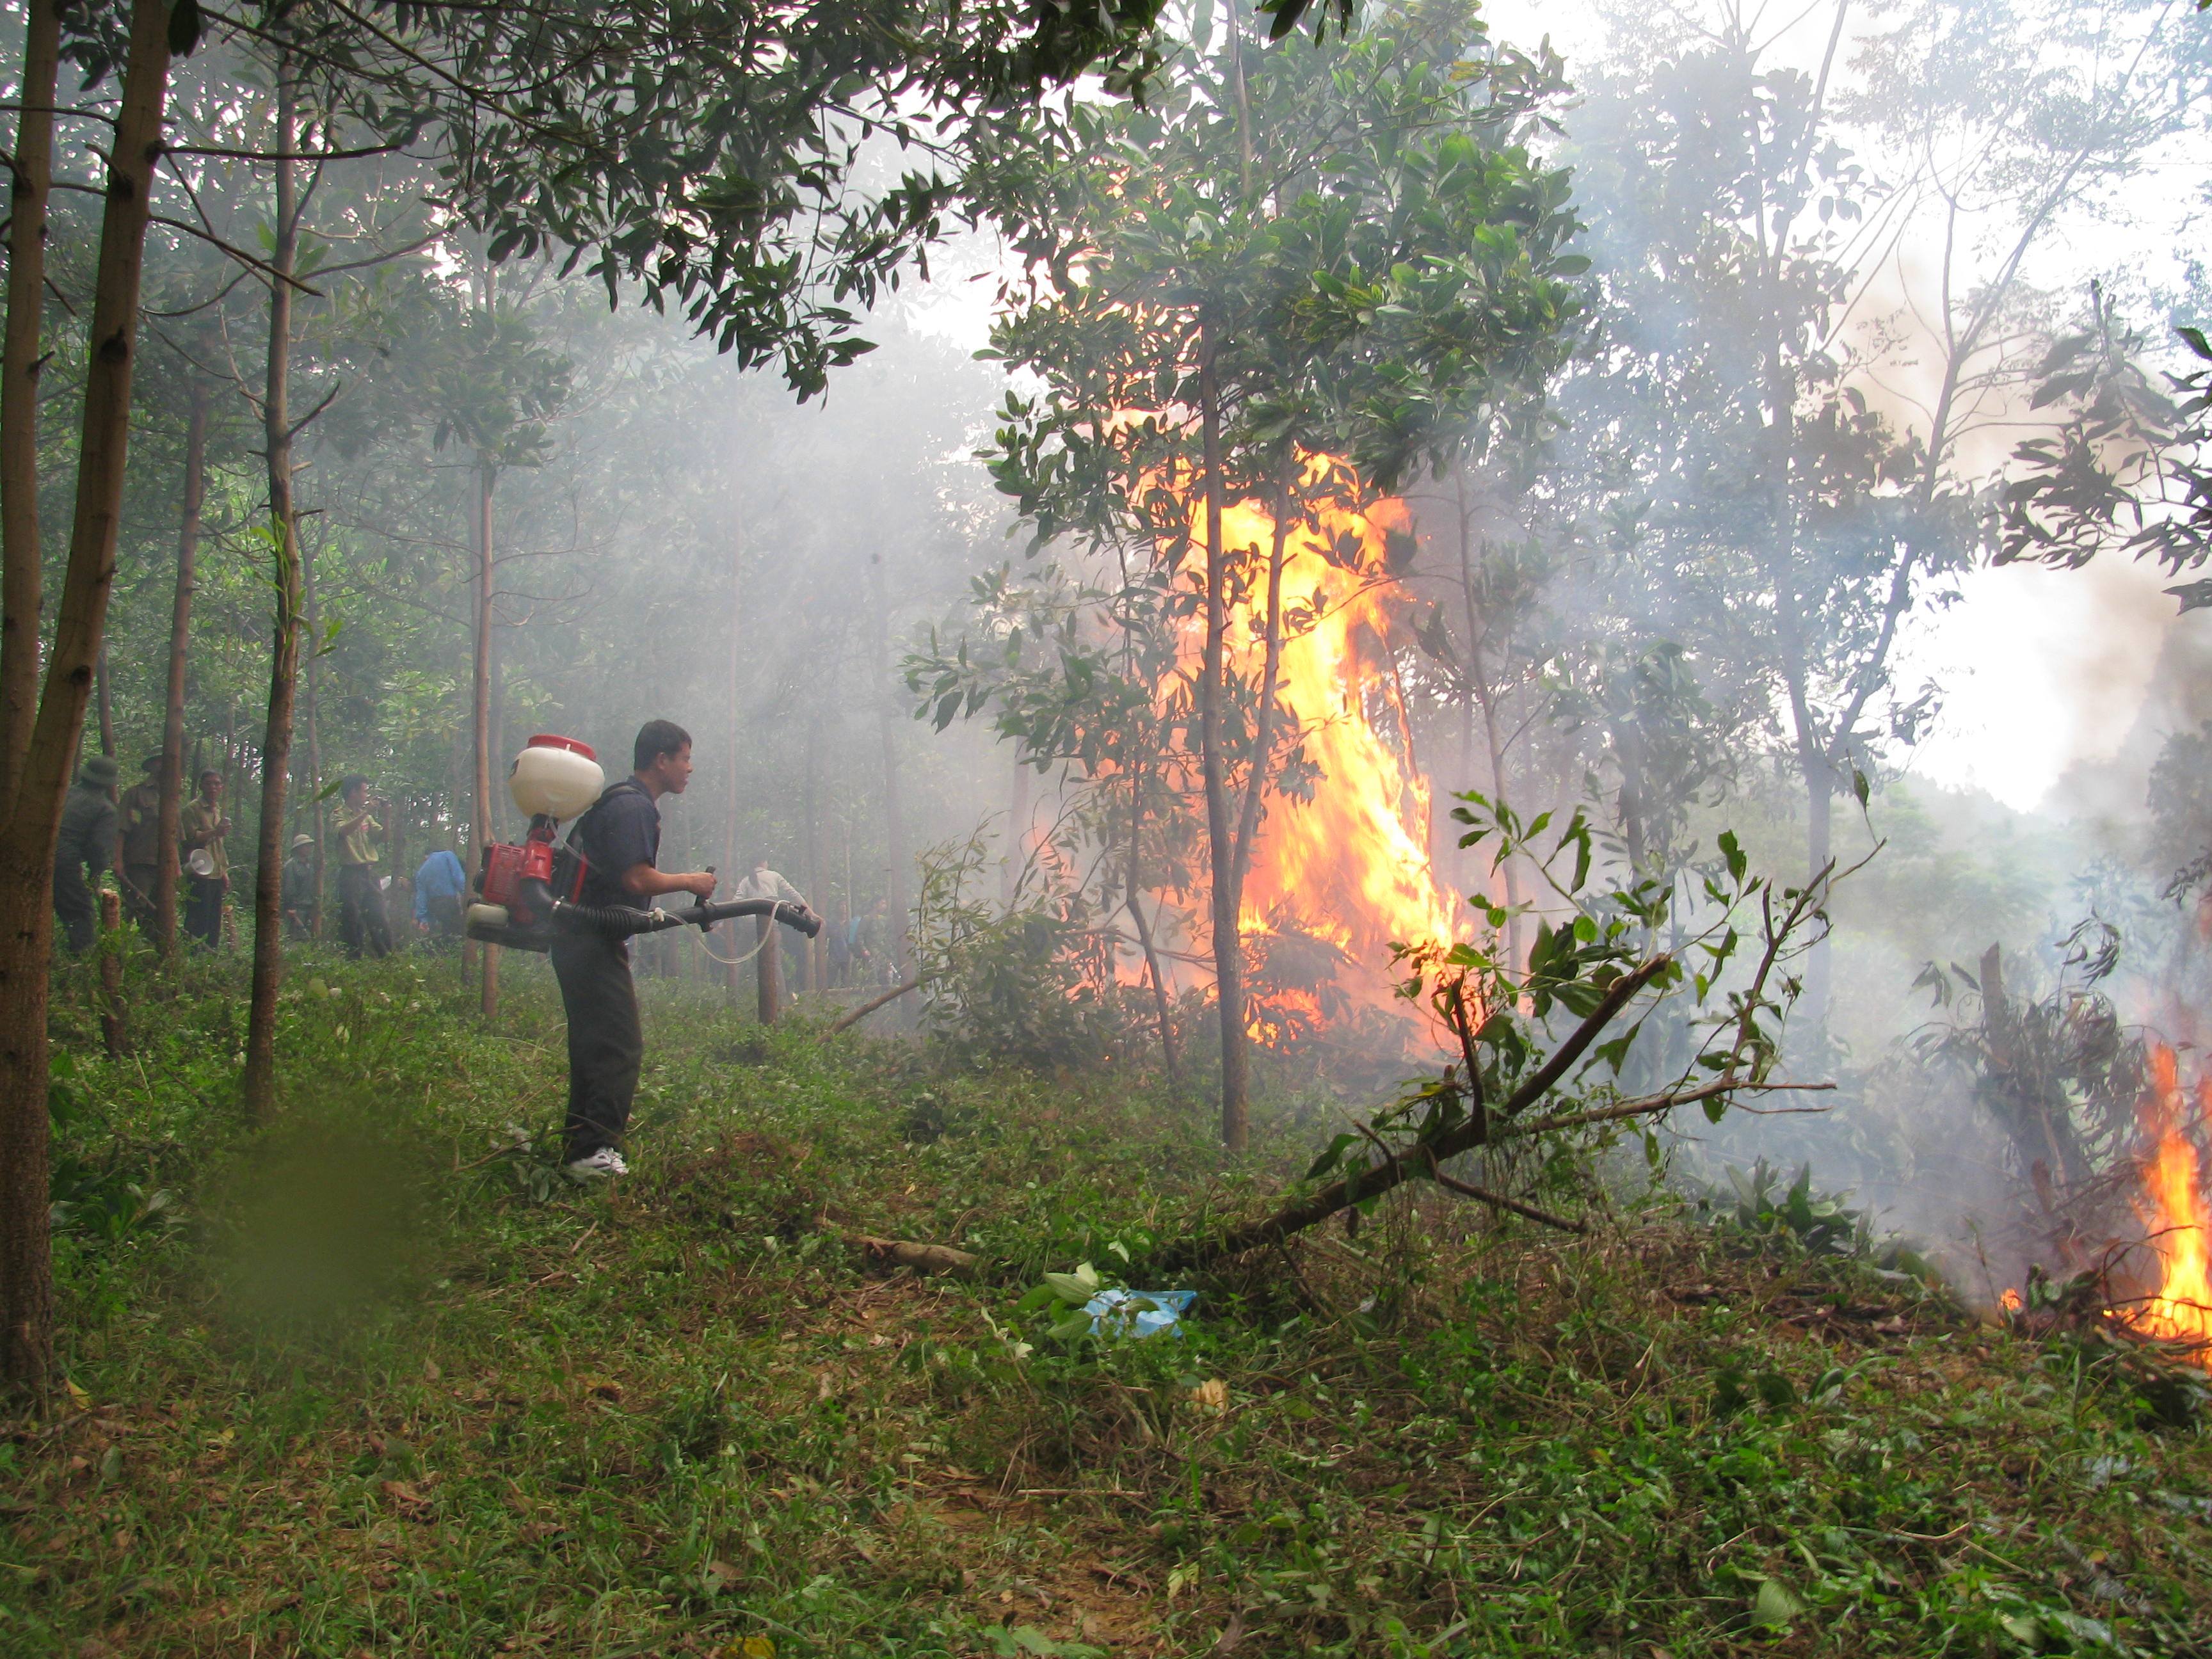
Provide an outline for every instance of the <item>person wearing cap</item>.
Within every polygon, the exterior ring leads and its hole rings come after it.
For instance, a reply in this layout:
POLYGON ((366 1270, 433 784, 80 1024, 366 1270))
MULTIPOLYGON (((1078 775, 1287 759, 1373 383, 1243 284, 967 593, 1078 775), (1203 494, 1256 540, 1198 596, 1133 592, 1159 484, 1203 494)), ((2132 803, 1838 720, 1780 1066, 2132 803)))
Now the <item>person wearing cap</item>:
POLYGON ((221 771, 209 768, 199 775, 198 798, 183 808, 179 820, 179 835, 190 888, 185 921, 188 932, 213 951, 222 943, 223 902, 228 883, 225 840, 233 825, 222 809, 223 780, 221 771))
POLYGON ((155 897, 160 863, 163 856, 160 824, 163 756, 155 752, 142 762, 142 779, 124 793, 119 803, 121 894, 126 915, 150 937, 155 922, 155 897))
POLYGON ((319 916, 319 894, 313 854, 314 836, 303 833, 294 836, 282 872, 282 906, 288 938, 301 941, 313 938, 319 916))
POLYGON ((84 762, 64 805, 53 875, 54 904, 58 920, 71 951, 82 954, 97 939, 98 918, 93 891, 103 872, 110 867, 117 837, 117 809, 112 797, 118 769, 112 757, 98 754, 84 762))

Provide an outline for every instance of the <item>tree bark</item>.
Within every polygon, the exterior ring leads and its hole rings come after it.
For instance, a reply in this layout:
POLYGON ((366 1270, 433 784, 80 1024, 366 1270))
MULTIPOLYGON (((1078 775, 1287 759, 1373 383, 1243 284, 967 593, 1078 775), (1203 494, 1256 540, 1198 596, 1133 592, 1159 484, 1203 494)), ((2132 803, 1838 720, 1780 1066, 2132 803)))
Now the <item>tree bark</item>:
POLYGON ((106 649, 104 641, 96 659, 94 675, 97 729, 100 754, 112 758, 116 750, 112 700, 106 649))
POLYGON ((133 0, 120 102, 109 164, 89 342, 71 543, 43 690, 0 836, 0 1381, 40 1389, 52 1370, 52 1297, 49 1225, 47 1009, 52 924, 52 880, 60 817, 90 690, 115 570, 146 233, 167 90, 168 8, 163 0, 133 0))
MULTIPOLYGON (((477 468, 476 511, 475 650, 472 688, 474 831, 478 859, 493 842, 491 748, 491 670, 493 598, 492 507, 496 474, 491 459, 483 457, 477 468)), ((481 951, 480 1013, 486 1022, 496 1018, 498 946, 486 943, 481 951)))
MULTIPOLYGON (((276 605, 270 684, 261 757, 261 797, 257 845, 252 971, 243 1098, 248 1121, 265 1123, 275 1113, 275 1028, 283 969, 282 884, 287 799, 304 597, 295 503, 289 392, 293 288, 288 280, 296 264, 300 209, 294 162, 275 161, 275 207, 266 369, 262 405, 276 605)), ((280 55, 276 68, 276 154, 289 156, 297 151, 296 85, 288 55, 280 55)))
POLYGON ((1211 870, 1211 915, 1221 1057, 1221 1134, 1224 1147, 1240 1151, 1249 1146, 1248 1052, 1244 1018, 1240 926, 1236 892, 1237 864, 1226 790, 1222 727, 1225 645, 1227 558, 1222 543, 1222 487, 1218 397, 1211 334, 1200 337, 1200 376, 1206 548, 1205 641, 1198 690, 1202 775, 1206 810, 1211 870))
POLYGON ((10 201, 6 325, 0 352, 0 818, 8 811, 36 714, 43 560, 37 498, 37 413, 53 125, 60 30, 54 0, 27 0, 25 63, 10 201))
POLYGON ((206 391, 196 381, 191 390, 187 427, 184 495, 167 658, 160 796, 157 819, 158 848, 155 898, 156 947, 163 960, 173 959, 178 942, 179 847, 185 766, 183 750, 188 643, 204 495, 204 463, 210 412, 206 391))
POLYGON ((1173 1030, 1171 1008, 1150 923, 1140 905, 1141 829, 1145 816, 1144 801, 1145 775, 1139 770, 1132 777, 1132 818, 1127 904, 1135 924, 1152 988, 1166 1078, 1171 1095, 1181 1096, 1182 1084, 1173 1030))

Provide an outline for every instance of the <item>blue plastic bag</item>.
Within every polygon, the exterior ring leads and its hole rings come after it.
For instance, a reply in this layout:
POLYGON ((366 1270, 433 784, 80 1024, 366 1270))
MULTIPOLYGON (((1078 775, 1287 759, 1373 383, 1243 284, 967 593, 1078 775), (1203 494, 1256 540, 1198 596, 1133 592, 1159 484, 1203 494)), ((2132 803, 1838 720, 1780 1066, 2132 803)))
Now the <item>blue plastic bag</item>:
POLYGON ((1110 1287, 1099 1291, 1085 1305, 1084 1311, 1091 1316, 1093 1334, 1142 1339, 1169 1331, 1180 1338, 1179 1321, 1195 1302, 1195 1291, 1134 1291, 1110 1287))

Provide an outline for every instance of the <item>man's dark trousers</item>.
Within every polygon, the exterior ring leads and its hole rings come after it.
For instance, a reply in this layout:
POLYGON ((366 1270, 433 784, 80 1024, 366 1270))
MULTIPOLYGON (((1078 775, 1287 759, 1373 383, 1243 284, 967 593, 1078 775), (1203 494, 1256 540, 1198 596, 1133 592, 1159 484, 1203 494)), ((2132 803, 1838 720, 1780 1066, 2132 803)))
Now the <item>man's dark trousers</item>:
POLYGON ((191 875, 185 922, 187 932, 210 950, 218 949, 222 943, 223 899, 228 884, 226 878, 191 875))
POLYGON ((390 953, 392 944, 375 866, 343 864, 337 871, 341 939, 349 957, 357 959, 366 949, 372 957, 381 958, 390 953))
POLYGON ((565 1133, 568 1161, 584 1158, 604 1146, 619 1146, 624 1134, 641 1070, 644 1047, 626 941, 593 933, 556 935, 549 951, 561 990, 567 1019, 570 1097, 565 1133))
POLYGON ((71 951, 81 955, 96 941, 98 917, 95 901, 84 879, 84 866, 81 862, 71 860, 56 863, 54 877, 54 901, 57 915, 71 951))

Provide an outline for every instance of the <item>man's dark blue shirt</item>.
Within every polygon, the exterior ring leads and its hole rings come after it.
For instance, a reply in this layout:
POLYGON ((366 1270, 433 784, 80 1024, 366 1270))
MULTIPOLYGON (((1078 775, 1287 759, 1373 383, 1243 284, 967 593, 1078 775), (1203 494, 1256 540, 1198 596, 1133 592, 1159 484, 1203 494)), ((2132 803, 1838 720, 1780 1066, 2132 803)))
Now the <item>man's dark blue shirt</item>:
POLYGON ((586 860, 588 870, 580 897, 584 904, 642 907, 651 902, 621 886, 622 876, 640 863, 656 866, 661 826, 656 803, 635 777, 621 780, 605 792, 596 805, 574 826, 569 839, 586 860))

